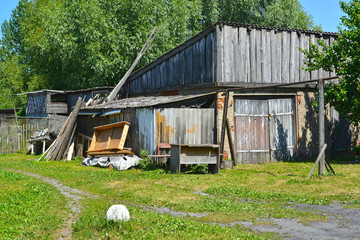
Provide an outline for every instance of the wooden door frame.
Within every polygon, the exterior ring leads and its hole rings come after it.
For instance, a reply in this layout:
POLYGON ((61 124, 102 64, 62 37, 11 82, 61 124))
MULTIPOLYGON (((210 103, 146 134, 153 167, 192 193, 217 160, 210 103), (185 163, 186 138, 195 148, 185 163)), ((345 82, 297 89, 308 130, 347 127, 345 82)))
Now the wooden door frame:
MULTIPOLYGON (((233 114, 232 119, 233 117, 234 126, 235 128, 235 115, 236 111, 235 106, 235 102, 237 99, 258 100, 282 99, 286 98, 290 98, 292 103, 292 106, 294 113, 292 117, 293 125, 293 146, 294 144, 293 153, 293 157, 298 157, 299 152, 298 145, 299 129, 299 125, 298 106, 296 102, 298 94, 296 93, 261 93, 257 94, 251 93, 234 93, 233 96, 233 101, 234 105, 233 114)), ((234 139, 236 139, 235 135, 237 131, 234 131, 234 139)))

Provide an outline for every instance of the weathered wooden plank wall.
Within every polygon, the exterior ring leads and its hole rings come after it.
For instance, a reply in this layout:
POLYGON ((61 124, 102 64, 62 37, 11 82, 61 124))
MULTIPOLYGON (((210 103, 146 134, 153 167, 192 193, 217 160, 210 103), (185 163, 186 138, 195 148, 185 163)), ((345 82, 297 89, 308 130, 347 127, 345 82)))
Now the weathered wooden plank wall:
POLYGON ((50 115, 46 118, 22 118, 18 120, 18 126, 13 119, 8 119, 7 122, 3 121, 0 126, 0 154, 11 153, 15 153, 27 148, 27 141, 35 130, 42 130, 48 128, 50 132, 54 132, 58 134, 66 120, 67 117, 61 116, 56 116, 50 115))
POLYGON ((235 102, 235 132, 236 130, 235 141, 238 163, 245 164, 249 164, 266 163, 270 162, 269 136, 268 111, 269 105, 267 101, 261 100, 237 99, 235 102))
POLYGON ((122 94, 141 94, 151 92, 165 91, 209 83, 228 85, 265 84, 291 83, 324 77, 334 76, 336 74, 318 70, 310 73, 302 69, 304 65, 304 56, 298 49, 309 49, 309 43, 317 44, 318 39, 322 39, 329 44, 334 41, 337 35, 329 33, 319 33, 308 31, 285 29, 274 29, 263 27, 236 25, 219 24, 212 27, 165 54, 147 66, 130 76, 128 85, 122 90, 122 94))
MULTIPOLYGON (((46 98, 46 113, 49 114, 68 114, 68 107, 66 102, 53 102, 52 99, 52 95, 54 95, 53 93, 49 93, 48 91, 46 98)), ((66 97, 65 95, 64 97, 66 97)))
POLYGON ((294 153, 295 141, 296 131, 295 133, 294 112, 293 99, 289 98, 285 98, 281 99, 269 99, 269 112, 270 116, 269 121, 270 143, 271 161, 287 160, 292 158, 294 153))
POLYGON ((292 158, 294 153, 295 139, 296 135, 294 121, 294 103, 292 98, 258 99, 241 99, 235 99, 235 142, 238 160, 238 163, 245 164, 254 164, 274 162, 287 159, 292 158))
POLYGON ((33 116, 38 115, 36 116, 46 115, 46 107, 47 93, 45 92, 40 92, 42 93, 30 94, 28 96, 26 111, 26 115, 29 116, 33 116))
MULTIPOLYGON (((190 85, 194 85, 203 83, 214 82, 216 78, 215 75, 215 52, 216 40, 215 31, 214 31, 198 39, 193 40, 193 44, 186 44, 176 49, 174 54, 169 53, 167 57, 163 57, 162 61, 158 61, 154 66, 145 70, 141 70, 129 78, 129 82, 130 94, 134 94, 152 91, 164 91, 178 87, 182 87, 190 85)), ((123 94, 127 92, 127 87, 124 87, 123 94)))
POLYGON ((34 130, 40 130, 46 128, 48 124, 47 118, 38 118, 36 119, 20 119, 17 126, 14 122, 15 121, 11 121, 11 124, 7 124, 3 122, 0 127, 0 154, 13 153, 19 152, 23 149, 25 149, 27 145, 27 141, 30 137, 34 130))
POLYGON ((304 56, 299 50, 299 48, 305 49, 309 49, 309 42, 316 44, 319 39, 323 39, 328 44, 335 40, 335 35, 325 34, 321 35, 314 33, 296 31, 240 27, 223 25, 225 26, 217 28, 218 33, 217 46, 218 73, 216 81, 220 83, 230 84, 235 83, 270 84, 299 82, 301 81, 325 77, 334 76, 333 72, 326 72, 321 69, 310 73, 302 69, 304 66, 304 56))

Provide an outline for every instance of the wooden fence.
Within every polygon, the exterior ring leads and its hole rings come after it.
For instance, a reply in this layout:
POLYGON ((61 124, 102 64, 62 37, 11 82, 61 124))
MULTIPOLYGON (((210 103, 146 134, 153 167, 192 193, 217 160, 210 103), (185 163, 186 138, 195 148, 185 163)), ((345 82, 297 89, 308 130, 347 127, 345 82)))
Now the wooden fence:
POLYGON ((27 141, 35 130, 40 130, 44 129, 49 128, 50 131, 57 133, 66 119, 66 117, 58 116, 55 117, 51 116, 50 117, 38 118, 24 118, 18 119, 17 124, 14 118, 9 118, 5 120, 0 122, 0 154, 16 153, 22 150, 27 149, 27 141))

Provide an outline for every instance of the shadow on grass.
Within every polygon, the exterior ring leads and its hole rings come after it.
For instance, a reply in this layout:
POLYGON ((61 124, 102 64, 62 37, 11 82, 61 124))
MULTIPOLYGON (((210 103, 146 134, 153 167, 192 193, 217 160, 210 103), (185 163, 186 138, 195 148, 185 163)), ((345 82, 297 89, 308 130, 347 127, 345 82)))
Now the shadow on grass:
MULTIPOLYGON (((352 164, 360 164, 360 155, 356 155, 349 153, 340 153, 330 157, 328 156, 327 155, 326 159, 330 164, 334 163, 335 164, 341 164, 345 165, 352 164)), ((283 160, 282 162, 293 163, 313 163, 316 161, 316 157, 311 157, 307 158, 303 158, 283 160)))

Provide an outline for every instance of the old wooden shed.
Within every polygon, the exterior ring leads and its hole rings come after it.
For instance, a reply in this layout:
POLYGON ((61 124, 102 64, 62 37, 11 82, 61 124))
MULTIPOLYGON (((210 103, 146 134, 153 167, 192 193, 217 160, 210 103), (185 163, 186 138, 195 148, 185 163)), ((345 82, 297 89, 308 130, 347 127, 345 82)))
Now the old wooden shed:
POLYGON ((49 90, 45 89, 37 91, 23 93, 18 95, 27 95, 26 114, 27 117, 45 117, 50 114, 63 115, 68 115, 72 110, 75 105, 78 98, 81 97, 85 101, 92 99, 96 96, 103 97, 107 95, 112 89, 112 87, 96 87, 92 88, 77 90, 65 91, 55 90, 49 90))
MULTIPOLYGON (((160 104, 159 108, 149 104, 133 106, 131 111, 116 112, 117 119, 139 124, 135 128, 130 127, 132 145, 140 149, 156 150, 156 144, 163 142, 178 144, 185 144, 191 140, 190 135, 178 134, 178 131, 191 132, 191 125, 212 132, 205 138, 201 137, 204 131, 194 133, 198 143, 219 143, 224 103, 224 90, 230 90, 229 107, 227 117, 230 123, 238 163, 266 163, 288 158, 315 156, 318 152, 317 139, 318 131, 316 113, 314 105, 316 85, 312 83, 302 83, 303 81, 334 76, 334 73, 321 70, 309 72, 304 70, 304 56, 298 49, 309 49, 310 43, 317 44, 317 40, 322 39, 328 44, 336 40, 337 34, 295 29, 286 29, 230 23, 217 23, 173 49, 131 75, 122 89, 120 95, 130 97, 115 102, 89 107, 84 110, 97 110, 104 113, 110 109, 124 109, 124 105, 130 104, 139 97, 152 101, 150 96, 160 99, 162 95, 182 99, 182 104, 160 104), (174 138, 164 137, 160 139, 154 135, 158 131, 164 131, 165 126, 156 128, 155 120, 157 116, 166 117, 170 123, 174 138), (201 97, 190 96, 212 94, 214 101, 202 105, 201 97), (279 87, 278 84, 298 83, 300 84, 279 87), (131 115, 132 119, 127 118, 131 115)), ((352 136, 348 125, 334 109, 327 107, 326 142, 330 146, 328 154, 349 149, 352 136)), ((228 158, 229 146, 226 140, 224 158, 228 158)))

